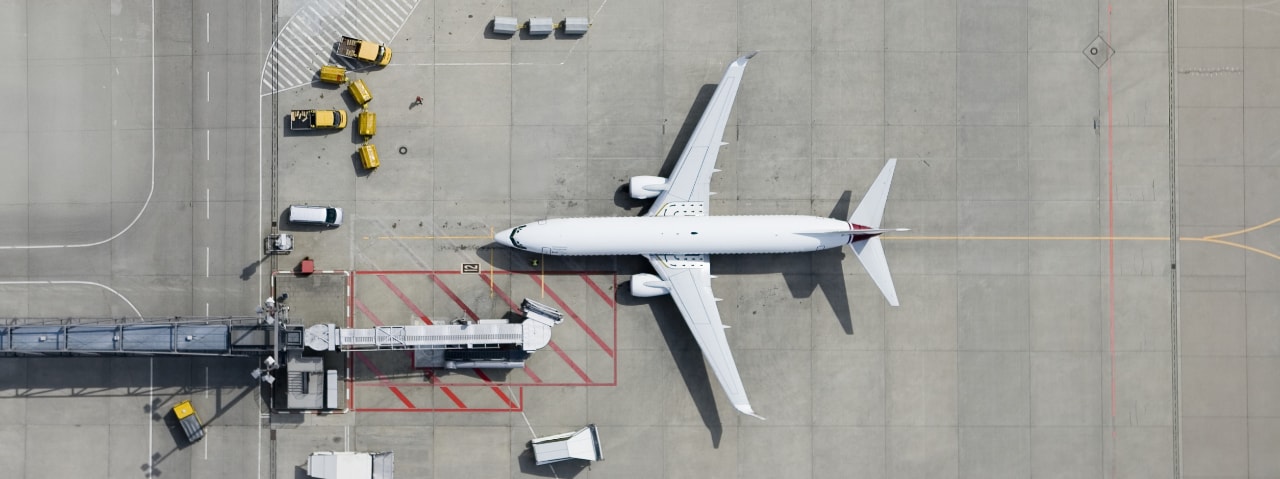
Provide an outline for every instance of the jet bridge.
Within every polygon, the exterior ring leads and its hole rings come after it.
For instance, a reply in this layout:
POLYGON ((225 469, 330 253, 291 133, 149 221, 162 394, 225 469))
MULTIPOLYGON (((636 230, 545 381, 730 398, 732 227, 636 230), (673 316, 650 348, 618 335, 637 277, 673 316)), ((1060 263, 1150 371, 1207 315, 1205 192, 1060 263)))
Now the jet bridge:
POLYGON ((148 355, 254 356, 271 353, 275 345, 271 328, 263 326, 259 317, 172 317, 137 320, 110 318, 91 318, 39 319, 19 318, 4 320, 0 325, 0 356, 148 355))
POLYGON ((504 319, 482 319, 475 321, 461 321, 449 324, 401 326, 382 326, 360 329, 343 329, 330 324, 314 325, 306 329, 303 341, 307 348, 318 351, 413 350, 415 368, 520 368, 531 353, 545 347, 551 340, 551 328, 563 321, 563 313, 556 309, 526 298, 520 306, 525 319, 517 324, 504 319))

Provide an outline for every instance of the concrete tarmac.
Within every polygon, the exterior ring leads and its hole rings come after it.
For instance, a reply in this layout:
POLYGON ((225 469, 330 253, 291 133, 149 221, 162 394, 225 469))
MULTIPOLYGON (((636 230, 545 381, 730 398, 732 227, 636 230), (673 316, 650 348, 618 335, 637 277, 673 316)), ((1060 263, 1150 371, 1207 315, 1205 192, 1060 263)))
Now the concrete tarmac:
MULTIPOLYGON (((355 277, 354 299, 393 325, 425 317, 500 316, 518 299, 556 293, 593 329, 557 327, 562 354, 542 350, 529 370, 579 381, 562 357, 580 367, 583 385, 501 385, 533 379, 517 372, 446 394, 414 376, 400 400, 369 373, 358 377, 356 403, 380 410, 327 415, 268 414, 248 373, 254 360, 9 358, 0 362, 0 436, 13 446, 0 453, 24 477, 299 477, 309 451, 392 449, 404 477, 1268 477, 1280 474, 1273 456, 1276 339, 1280 326, 1270 308, 1277 248, 1268 237, 1272 202, 1275 19, 1266 5, 975 1, 502 2, 383 0, 359 12, 325 0, 231 3, 198 1, 185 3, 15 2, 0 29, 10 73, 0 79, 0 97, 21 120, 0 125, 9 173, 1 176, 0 230, 0 317, 111 317, 246 314, 271 291, 271 275, 310 255, 320 269, 346 271, 452 271, 476 262, 487 272, 532 272, 531 257, 491 243, 491 232, 546 217, 636 215, 646 206, 624 196, 627 177, 668 173, 728 61, 759 49, 747 69, 713 180, 713 213, 848 215, 887 158, 900 158, 885 225, 913 229, 884 239, 902 305, 890 308, 851 255, 841 252, 713 258, 720 308, 747 392, 764 421, 739 415, 729 406, 669 299, 627 296, 628 275, 650 271, 641 258, 540 258, 539 271, 603 273, 586 278, 491 274, 487 280, 355 277), (355 128, 328 134, 290 134, 284 116, 297 107, 361 110, 342 89, 304 81, 337 28, 390 44, 392 65, 351 72, 373 91, 382 167, 370 173, 359 166, 355 128), (589 424, 601 428, 605 461, 534 467, 527 440, 589 424), (589 16, 592 28, 584 37, 497 37, 485 29, 494 16, 589 16), (298 228, 281 221, 287 204, 343 206, 347 221, 337 229, 298 228), (205 442, 186 447, 166 411, 190 397, 211 428, 205 442), (517 404, 508 412, 447 411, 476 391, 517 404), (295 234, 297 252, 284 258, 261 255, 262 236, 276 228, 295 234), (616 331, 600 322, 616 310, 616 331)), ((368 324, 370 313, 341 311, 337 300, 298 307, 310 315, 368 324)))

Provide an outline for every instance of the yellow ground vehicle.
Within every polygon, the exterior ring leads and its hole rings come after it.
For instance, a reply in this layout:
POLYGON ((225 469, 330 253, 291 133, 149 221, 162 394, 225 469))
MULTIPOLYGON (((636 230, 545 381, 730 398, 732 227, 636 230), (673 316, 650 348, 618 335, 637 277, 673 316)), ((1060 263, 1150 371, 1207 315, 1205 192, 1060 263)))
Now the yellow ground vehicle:
POLYGON ((370 101, 372 100, 372 96, 363 79, 358 79, 349 83, 348 84, 348 89, 353 99, 362 106, 366 105, 370 101))
POLYGON ((376 64, 380 66, 385 66, 389 64, 392 56, 392 52, 388 47, 369 41, 343 36, 341 40, 337 45, 336 54, 341 57, 356 59, 376 64))
POLYGON ((358 124, 359 134, 365 137, 366 141, 376 133, 376 113, 368 111, 362 111, 358 117, 358 124))
POLYGON ((203 438, 205 434, 203 427, 198 415, 191 404, 190 399, 180 403, 172 409, 190 443, 196 442, 203 438))
POLYGON ((372 170, 378 168, 380 163, 375 145, 365 143, 358 150, 361 160, 362 166, 366 169, 372 170))
POLYGON ((321 81, 334 84, 341 84, 346 82, 346 71, 343 67, 335 65, 323 65, 319 71, 319 77, 321 81))
POLYGON ((290 130, 329 129, 343 129, 347 124, 347 112, 342 110, 292 110, 290 114, 290 130))

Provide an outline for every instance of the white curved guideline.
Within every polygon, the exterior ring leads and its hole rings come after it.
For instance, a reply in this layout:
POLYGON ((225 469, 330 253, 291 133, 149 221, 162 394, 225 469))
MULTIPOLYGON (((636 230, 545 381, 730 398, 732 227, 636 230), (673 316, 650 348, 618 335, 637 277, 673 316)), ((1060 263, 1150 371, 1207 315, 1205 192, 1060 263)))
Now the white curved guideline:
POLYGON ((73 281, 45 280, 43 281, 0 281, 0 286, 7 285, 84 285, 95 286, 107 290, 121 299, 134 313, 140 319, 145 319, 139 310, 122 294, 110 287, 97 282, 85 281, 73 281))

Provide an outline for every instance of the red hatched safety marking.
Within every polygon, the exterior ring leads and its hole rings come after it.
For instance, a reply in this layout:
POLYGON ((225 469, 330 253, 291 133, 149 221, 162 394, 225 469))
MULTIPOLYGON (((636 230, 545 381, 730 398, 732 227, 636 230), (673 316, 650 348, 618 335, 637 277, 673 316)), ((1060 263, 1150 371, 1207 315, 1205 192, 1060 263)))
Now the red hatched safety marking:
POLYGON ((472 310, 449 288, 439 278, 436 274, 430 273, 427 276, 456 304, 473 320, 478 320, 479 316, 472 310))
POLYGON ((412 311, 417 315, 419 319, 428 325, 432 325, 433 324, 429 317, 424 313, 396 286, 390 280, 386 275, 377 275, 378 278, 412 311))
POLYGON ((588 326, 585 323, 552 289, 547 288, 542 278, 536 275, 529 275, 533 280, 545 289, 547 295, 553 299, 601 348, 612 359, 615 355, 614 351, 588 326))
MULTIPOLYGON (((513 271, 497 270, 475 275, 513 311, 519 311, 518 306, 505 291, 492 284, 495 277, 506 275, 513 279, 519 276, 530 277, 528 285, 546 288, 545 281, 537 281, 543 276, 578 276, 595 294, 574 300, 576 309, 583 309, 582 305, 575 302, 600 300, 608 306, 613 317, 584 318, 573 311, 574 324, 578 324, 588 336, 596 336, 595 343, 606 345, 600 349, 609 353, 612 360, 612 380, 593 381, 584 368, 575 362, 584 360, 575 356, 589 351, 568 351, 552 340, 548 347, 567 367, 562 367, 546 358, 539 362, 538 373, 527 367, 522 369, 528 379, 522 383, 519 378, 508 376, 506 380, 496 381, 479 371, 467 371, 464 375, 446 374, 437 378, 426 371, 428 381, 390 382, 407 392, 416 387, 451 387, 452 396, 458 398, 468 407, 467 411, 482 411, 493 406, 480 406, 497 398, 500 405, 523 409, 515 391, 507 391, 503 389, 515 386, 612 386, 617 385, 616 314, 616 302, 592 275, 611 275, 614 289, 617 285, 616 273, 609 271, 569 271, 555 272, 513 271), (599 334, 589 328, 598 321, 604 321, 604 325, 612 324, 612 338, 607 342, 603 339, 607 333, 601 329, 599 334), (555 367, 553 377, 547 377, 546 368, 548 364, 555 367), (477 387, 488 389, 483 396, 473 396, 481 391, 477 387), (577 381, 564 381, 573 377, 577 381)), ((424 276, 440 291, 436 293, 449 298, 468 318, 479 319, 478 310, 461 301, 459 284, 448 284, 452 281, 470 281, 458 270, 392 270, 388 271, 352 271, 351 275, 375 276, 378 282, 401 301, 383 301, 375 305, 371 303, 363 308, 381 314, 393 313, 399 308, 398 303, 403 303, 407 313, 422 317, 427 314, 412 310, 417 306, 410 294, 423 294, 402 289, 407 285, 393 276, 424 276), (392 308, 383 311, 379 308, 392 308)), ((356 383, 351 387, 384 387, 374 382, 356 383)), ((374 283, 367 283, 364 287, 354 286, 361 291, 374 291, 370 288, 374 283)), ((564 309, 565 299, 556 292, 557 303, 564 309)), ((435 400, 442 405, 450 405, 443 400, 450 395, 442 395, 435 400)), ((394 376, 406 372, 396 370, 394 376)), ((515 409, 496 409, 509 412, 515 409)), ((422 402, 410 394, 411 399, 422 402)), ((355 311, 365 312, 356 306, 355 311)), ((455 411, 453 408, 440 411, 455 411)), ((469 286, 462 289, 469 291, 469 286)))
MULTIPOLYGON (((367 359, 361 352, 355 352, 366 366, 378 376, 380 382, 391 390, 395 394, 411 409, 415 409, 411 402, 399 390, 396 385, 385 379, 387 377, 379 371, 373 364, 371 360, 367 359)), ((356 307, 369 318, 371 322, 378 326, 383 326, 383 323, 358 299, 354 301, 356 307)), ((465 404, 450 390, 448 386, 439 386, 442 392, 452 400, 460 408, 466 409, 465 404)), ((511 403, 504 394, 502 397, 509 405, 511 403)), ((434 376, 432 376, 432 385, 435 385, 434 376)), ((354 402, 354 391, 352 391, 352 402, 354 402)), ((412 355, 410 351, 405 351, 406 354, 412 355)), ((419 316, 426 320, 425 316, 419 316)))
MULTIPOLYGON (((362 352, 357 352, 353 354, 369 369, 373 372, 378 379, 379 383, 389 389, 407 408, 414 409, 414 404, 396 386, 391 384, 386 378, 386 375, 381 372, 362 352)), ((452 397, 452 393, 447 393, 452 397)), ((460 407, 466 407, 460 404, 460 407)))
MULTIPOLYGON (((491 388, 510 408, 514 408, 517 406, 496 386, 492 386, 491 388)), ((487 384, 494 384, 492 380, 480 369, 475 369, 474 372, 487 384)))
POLYGON ((579 275, 596 294, 611 308, 616 308, 616 302, 611 298, 592 280, 591 280, 589 275, 584 273, 579 275))
MULTIPOLYGON (((585 382, 589 384, 593 382, 590 379, 585 373, 553 340, 549 340, 548 344, 575 373, 585 382)), ((493 286, 493 290, 501 299, 505 301, 512 310, 519 310, 519 306, 500 288, 493 286)), ((542 383, 541 379, 531 372, 526 370, 535 383, 542 383)), ((492 285, 492 281, 487 275, 483 273, 479 275, 482 280, 492 285)))

